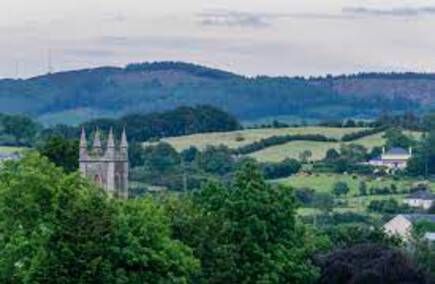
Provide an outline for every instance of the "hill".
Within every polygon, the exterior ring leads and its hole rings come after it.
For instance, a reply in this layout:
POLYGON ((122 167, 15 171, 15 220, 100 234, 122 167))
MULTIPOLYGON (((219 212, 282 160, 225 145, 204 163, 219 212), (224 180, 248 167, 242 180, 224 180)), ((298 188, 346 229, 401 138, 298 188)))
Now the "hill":
POLYGON ((49 74, 28 79, 13 80, 9 79, 0 80, 0 112, 13 113, 26 113, 39 118, 45 123, 75 123, 92 118, 112 116, 113 117, 133 112, 146 113, 171 109, 184 105, 190 106, 204 104, 215 106, 232 113, 242 120, 258 119, 264 117, 286 117, 308 119, 337 119, 347 117, 371 118, 384 110, 395 111, 418 110, 435 104, 435 75, 407 73, 399 74, 357 74, 359 75, 318 78, 261 77, 249 78, 228 72, 191 64, 178 62, 160 62, 156 63, 130 64, 124 68, 112 67, 105 67, 49 74))

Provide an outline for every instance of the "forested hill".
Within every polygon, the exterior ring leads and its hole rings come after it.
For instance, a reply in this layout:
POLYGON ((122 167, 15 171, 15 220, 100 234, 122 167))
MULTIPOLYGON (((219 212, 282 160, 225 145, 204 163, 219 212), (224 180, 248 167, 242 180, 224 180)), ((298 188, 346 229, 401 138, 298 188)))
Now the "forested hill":
POLYGON ((326 119, 349 117, 371 117, 385 110, 395 111, 416 110, 421 107, 434 104, 435 98, 435 75, 407 73, 401 74, 365 74, 346 76, 303 79, 305 78, 267 77, 246 78, 232 73, 191 64, 176 62, 161 62, 157 63, 131 64, 124 68, 108 67, 56 73, 23 80, 0 80, 0 112, 11 113, 27 113, 49 123, 60 122, 72 123, 91 118, 115 116, 133 112, 145 113, 172 109, 178 106, 207 105, 216 106, 232 113, 241 119, 255 119, 283 115, 303 118, 326 119))

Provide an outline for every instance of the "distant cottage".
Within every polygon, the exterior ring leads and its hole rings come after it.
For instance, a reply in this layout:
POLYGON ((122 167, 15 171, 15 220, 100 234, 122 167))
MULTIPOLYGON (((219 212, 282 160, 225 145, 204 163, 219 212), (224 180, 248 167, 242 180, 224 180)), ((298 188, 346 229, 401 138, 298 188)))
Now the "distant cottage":
POLYGON ((116 149, 112 130, 111 128, 109 133, 106 150, 103 151, 98 129, 95 132, 92 150, 88 152, 87 145, 86 134, 84 129, 82 129, 80 144, 80 157, 79 159, 80 171, 82 175, 88 177, 103 188, 110 196, 128 198, 128 175, 129 171, 128 152, 128 145, 125 130, 123 130, 119 149, 116 149))
POLYGON ((386 152, 384 147, 382 150, 382 154, 380 157, 373 159, 368 162, 370 165, 377 166, 381 166, 386 167, 391 170, 404 169, 407 167, 408 160, 412 157, 412 150, 411 146, 408 150, 398 147, 395 147, 386 152))
POLYGON ((423 191, 418 191, 410 194, 405 197, 404 202, 405 203, 411 207, 423 208, 424 209, 429 209, 432 205, 435 199, 435 194, 432 193, 426 190, 421 190, 423 191))
POLYGON ((400 214, 395 217, 388 222, 383 226, 384 230, 388 235, 393 236, 398 236, 404 239, 404 240, 408 240, 411 236, 412 229, 414 224, 421 221, 426 221, 435 223, 435 214, 400 214))

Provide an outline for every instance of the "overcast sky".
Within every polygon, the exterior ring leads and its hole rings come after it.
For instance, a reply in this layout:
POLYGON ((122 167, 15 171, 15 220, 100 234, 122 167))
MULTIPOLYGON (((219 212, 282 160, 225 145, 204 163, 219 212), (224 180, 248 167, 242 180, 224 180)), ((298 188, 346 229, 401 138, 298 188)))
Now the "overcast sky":
POLYGON ((317 75, 347 73, 366 71, 416 71, 435 72, 435 1, 421 0, 192 0, 0 0, 0 77, 26 77, 46 73, 48 69, 48 54, 51 49, 53 71, 58 71, 106 65, 122 66, 131 62, 172 60, 193 62, 232 71, 246 75, 317 75))

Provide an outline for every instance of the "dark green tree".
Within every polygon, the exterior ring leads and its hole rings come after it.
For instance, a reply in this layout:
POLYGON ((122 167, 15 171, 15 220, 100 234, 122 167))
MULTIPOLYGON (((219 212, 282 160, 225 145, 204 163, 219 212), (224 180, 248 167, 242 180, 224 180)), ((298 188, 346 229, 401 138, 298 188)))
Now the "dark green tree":
POLYGON ((273 187, 265 182, 256 166, 249 162, 244 164, 241 171, 237 172, 232 188, 226 188, 216 184, 210 184, 193 196, 191 209, 186 209, 187 202, 183 202, 185 209, 180 211, 175 210, 172 214, 174 229, 180 239, 189 243, 194 249, 195 254, 202 262, 202 274, 200 278, 204 283, 313 283, 317 276, 317 269, 310 264, 309 257, 317 247, 317 236, 310 235, 295 219, 295 200, 291 189, 277 187, 273 187))
POLYGON ((347 194, 349 191, 350 190, 349 187, 346 182, 339 181, 334 184, 332 191, 336 196, 347 195, 347 194))
POLYGON ((160 207, 149 199, 138 201, 120 201, 108 198, 104 192, 80 177, 78 173, 67 175, 44 157, 31 153, 19 161, 9 161, 5 163, 0 174, 0 282, 7 283, 191 283, 191 278, 198 270, 199 264, 188 247, 172 239, 168 219, 160 207))
POLYGON ((78 169, 79 149, 79 144, 78 140, 72 140, 63 138, 59 136, 52 136, 44 143, 37 148, 40 153, 45 156, 49 158, 49 160, 59 167, 61 167, 67 172, 72 172, 78 169))

